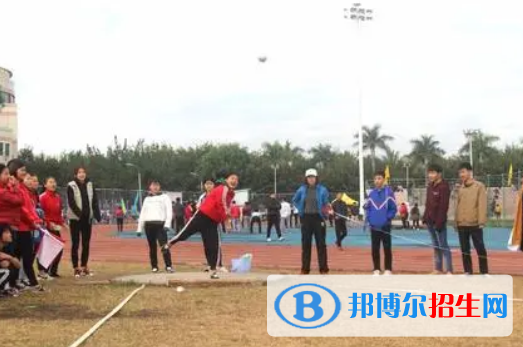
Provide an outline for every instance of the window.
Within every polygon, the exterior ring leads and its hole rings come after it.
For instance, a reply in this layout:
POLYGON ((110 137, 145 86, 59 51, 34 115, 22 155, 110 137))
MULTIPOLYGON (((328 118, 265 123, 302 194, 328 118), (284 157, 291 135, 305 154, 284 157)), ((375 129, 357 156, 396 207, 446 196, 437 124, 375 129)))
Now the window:
POLYGON ((0 142, 0 156, 10 157, 10 143, 4 142, 0 142))

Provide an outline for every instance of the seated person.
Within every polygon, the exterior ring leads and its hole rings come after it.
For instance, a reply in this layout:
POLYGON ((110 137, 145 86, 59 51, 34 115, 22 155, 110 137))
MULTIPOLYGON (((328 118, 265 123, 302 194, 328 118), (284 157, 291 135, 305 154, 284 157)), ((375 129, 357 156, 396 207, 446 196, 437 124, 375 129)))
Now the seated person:
POLYGON ((11 273, 10 269, 14 268, 19 269, 21 265, 19 260, 8 253, 7 246, 12 243, 12 235, 10 227, 6 225, 0 225, 0 288, 0 292, 4 295, 8 294, 15 295, 14 291, 17 289, 10 289, 10 291, 6 291, 5 288, 11 273))

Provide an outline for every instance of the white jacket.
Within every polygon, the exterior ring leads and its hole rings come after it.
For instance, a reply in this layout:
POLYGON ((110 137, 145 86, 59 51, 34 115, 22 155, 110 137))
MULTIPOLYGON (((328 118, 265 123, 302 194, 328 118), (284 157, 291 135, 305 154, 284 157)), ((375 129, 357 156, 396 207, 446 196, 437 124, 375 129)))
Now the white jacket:
POLYGON ((280 212, 281 218, 286 218, 290 216, 291 214, 291 207, 290 203, 283 201, 285 202, 281 202, 281 208, 280 212))
POLYGON ((158 195, 151 195, 145 198, 140 215, 139 219, 137 232, 140 233, 144 230, 144 224, 147 222, 164 222, 164 226, 168 229, 171 225, 172 217, 173 216, 172 205, 172 201, 168 195, 164 194, 158 195))

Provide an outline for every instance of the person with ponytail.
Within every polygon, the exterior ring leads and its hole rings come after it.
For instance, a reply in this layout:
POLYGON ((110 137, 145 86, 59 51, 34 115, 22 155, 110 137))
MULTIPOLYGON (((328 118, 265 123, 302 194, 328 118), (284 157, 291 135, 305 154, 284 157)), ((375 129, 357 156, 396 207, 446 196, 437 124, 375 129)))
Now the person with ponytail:
POLYGON ((219 266, 222 256, 220 249, 220 237, 218 231, 218 225, 222 223, 230 217, 230 210, 231 204, 234 198, 234 189, 238 186, 239 178, 238 174, 232 172, 222 175, 225 179, 223 184, 213 189, 204 199, 198 211, 181 232, 169 241, 167 247, 170 247, 181 241, 184 241, 197 232, 201 232, 206 256, 211 272, 211 279, 218 279, 217 268, 219 266))

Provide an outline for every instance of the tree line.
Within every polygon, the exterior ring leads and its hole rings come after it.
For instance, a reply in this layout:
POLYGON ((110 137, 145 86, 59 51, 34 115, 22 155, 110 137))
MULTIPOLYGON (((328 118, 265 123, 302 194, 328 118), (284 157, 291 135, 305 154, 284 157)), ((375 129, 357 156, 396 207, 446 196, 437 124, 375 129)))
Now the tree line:
MULTIPOLYGON (((95 146, 87 146, 85 150, 68 151, 56 156, 37 154, 30 148, 20 149, 19 156, 28 163, 29 168, 42 177, 54 176, 61 185, 65 185, 72 177, 74 167, 82 165, 86 167, 90 176, 100 188, 137 189, 137 169, 125 164, 131 163, 140 169, 144 185, 149 179, 160 179, 165 190, 182 191, 199 191, 202 178, 215 176, 217 172, 224 170, 236 170, 241 176, 241 186, 260 193, 267 193, 273 191, 275 166, 278 192, 292 192, 303 179, 303 174, 307 168, 316 167, 320 172, 320 179, 333 191, 354 192, 358 190, 358 168, 357 143, 349 150, 338 150, 327 144, 319 144, 307 150, 294 145, 290 142, 268 142, 263 144, 260 150, 252 150, 238 143, 206 144, 190 147, 175 147, 168 144, 139 142, 130 144, 115 137, 114 142, 103 151, 95 146)), ((364 128, 365 173, 367 181, 373 177, 371 173, 388 165, 393 179, 405 178, 405 163, 409 163, 410 176, 419 180, 411 180, 411 185, 421 185, 428 163, 439 163, 444 168, 446 177, 454 177, 460 163, 469 159, 469 145, 465 145, 455 154, 446 154, 437 138, 430 135, 423 135, 411 140, 412 147, 409 153, 403 154, 392 149, 394 138, 384 133, 379 125, 364 128)), ((509 166, 513 164, 515 178, 517 170, 523 166, 523 147, 520 143, 502 148, 496 146, 499 137, 479 131, 472 139, 475 171, 478 176, 507 174, 509 166)))

